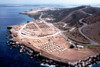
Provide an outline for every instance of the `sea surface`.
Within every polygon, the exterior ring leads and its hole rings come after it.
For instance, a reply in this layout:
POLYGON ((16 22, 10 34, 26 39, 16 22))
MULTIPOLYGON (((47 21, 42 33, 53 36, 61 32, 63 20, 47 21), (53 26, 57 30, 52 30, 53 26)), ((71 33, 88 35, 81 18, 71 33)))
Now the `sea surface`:
MULTIPOLYGON (((19 12, 21 12, 36 8, 41 8, 46 7, 53 8, 57 7, 55 8, 59 8, 59 6, 55 6, 55 5, 52 6, 48 5, 50 6, 46 5, 44 6, 40 5, 36 6, 36 5, 34 6, 21 6, 23 7, 19 6, 14 7, 12 6, 9 7, 5 6, 7 7, 0 6, 0 67, 41 67, 40 63, 41 65, 41 63, 36 60, 35 58, 31 59, 28 55, 24 54, 22 54, 20 53, 18 48, 13 48, 11 51, 10 47, 11 49, 11 46, 9 46, 5 43, 8 41, 9 41, 8 32, 7 26, 15 25, 25 23, 28 21, 31 21, 35 19, 29 17, 26 15, 19 14, 19 12)), ((99 67, 99 63, 98 65, 94 65, 93 67, 99 67)))

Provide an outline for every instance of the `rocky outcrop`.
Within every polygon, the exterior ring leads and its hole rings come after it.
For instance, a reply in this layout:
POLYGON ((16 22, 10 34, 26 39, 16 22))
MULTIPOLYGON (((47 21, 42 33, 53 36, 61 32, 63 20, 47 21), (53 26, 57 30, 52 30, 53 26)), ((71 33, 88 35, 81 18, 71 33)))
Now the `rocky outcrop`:
POLYGON ((12 27, 10 26, 8 26, 7 29, 12 29, 12 27))
POLYGON ((12 40, 11 40, 7 42, 7 44, 12 46, 13 47, 20 48, 20 53, 24 53, 23 52, 29 55, 31 59, 32 57, 33 59, 33 57, 37 59, 39 61, 45 64, 46 63, 48 63, 50 65, 56 65, 56 67, 63 67, 61 66, 68 67, 88 67, 92 64, 95 64, 100 61, 100 54, 97 54, 99 55, 89 57, 83 60, 81 60, 77 62, 73 63, 69 62, 63 63, 65 62, 56 61, 52 59, 50 59, 41 55, 39 52, 37 52, 30 48, 25 46, 22 44, 16 41, 12 40))

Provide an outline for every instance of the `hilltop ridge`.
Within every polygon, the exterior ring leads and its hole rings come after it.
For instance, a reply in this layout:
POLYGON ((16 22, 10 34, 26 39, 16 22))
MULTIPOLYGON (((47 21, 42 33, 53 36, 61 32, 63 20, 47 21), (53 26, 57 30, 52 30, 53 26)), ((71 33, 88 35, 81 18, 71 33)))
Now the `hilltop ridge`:
POLYGON ((24 14, 26 14, 30 16, 31 17, 35 18, 36 19, 40 19, 38 18, 40 15, 42 11, 44 14, 42 17, 43 18, 51 18, 51 16, 54 20, 51 22, 62 22, 67 23, 71 26, 76 25, 74 24, 78 23, 78 20, 82 18, 85 18, 91 15, 87 15, 90 13, 92 14, 96 14, 100 13, 100 8, 89 6, 78 6, 80 7, 68 8, 57 8, 56 10, 56 7, 53 11, 50 7, 48 10, 41 11, 34 13, 28 13, 31 11, 23 13, 24 14))

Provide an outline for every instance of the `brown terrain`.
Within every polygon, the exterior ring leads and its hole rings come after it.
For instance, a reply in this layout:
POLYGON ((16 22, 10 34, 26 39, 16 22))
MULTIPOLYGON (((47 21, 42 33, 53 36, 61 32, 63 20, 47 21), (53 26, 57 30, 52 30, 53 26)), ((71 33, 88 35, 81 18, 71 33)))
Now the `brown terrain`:
MULTIPOLYGON (((84 38, 84 36, 82 36, 78 30, 78 28, 74 27, 73 27, 68 26, 68 23, 64 28, 65 23, 61 22, 63 23, 53 23, 56 27, 63 31, 64 34, 69 38, 75 41, 86 44, 90 43, 88 39, 84 38), (71 31, 72 28, 76 28, 74 29, 71 31)), ((80 26, 78 23, 77 26, 80 26)), ((76 25, 75 24, 75 26, 76 26, 76 25)))
POLYGON ((50 25, 52 23, 48 23, 49 25, 48 25, 45 23, 39 23, 38 19, 36 22, 36 20, 25 24, 12 26, 12 29, 10 30, 14 36, 12 39, 12 40, 17 41, 23 44, 28 47, 32 48, 32 49, 37 51, 41 53, 41 55, 42 55, 48 58, 64 62, 72 62, 84 59, 90 56, 92 56, 96 54, 96 53, 87 48, 85 48, 78 50, 78 48, 71 49, 69 48, 70 46, 69 41, 64 38, 52 25, 50 25))
POLYGON ((99 43, 100 45, 100 15, 94 15, 92 16, 91 16, 85 19, 86 23, 88 23, 88 26, 85 28, 83 30, 84 33, 93 40, 99 43), (94 19, 93 20, 93 18, 94 18, 94 19))
POLYGON ((90 43, 88 39, 84 38, 79 32, 78 29, 73 30, 75 31, 70 32, 66 32, 65 35, 71 39, 78 42, 86 44, 90 43))

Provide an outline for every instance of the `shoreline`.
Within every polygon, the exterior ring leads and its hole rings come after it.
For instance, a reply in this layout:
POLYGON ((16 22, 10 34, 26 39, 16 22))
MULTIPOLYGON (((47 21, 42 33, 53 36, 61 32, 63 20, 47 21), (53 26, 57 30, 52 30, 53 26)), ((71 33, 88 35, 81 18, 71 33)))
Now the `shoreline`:
POLYGON ((86 59, 75 62, 63 62, 52 59, 51 59, 40 54, 39 52, 32 49, 31 48, 19 43, 19 42, 11 40, 8 42, 7 43, 7 44, 13 46, 11 47, 19 48, 20 49, 20 53, 26 52, 24 53, 28 54, 31 58, 35 58, 39 61, 45 64, 48 63, 46 64, 53 65, 60 66, 64 66, 68 65, 66 66, 77 67, 77 66, 81 67, 83 66, 83 67, 92 65, 93 64, 97 64, 100 60, 100 54, 97 54, 97 55, 86 58, 86 59))

